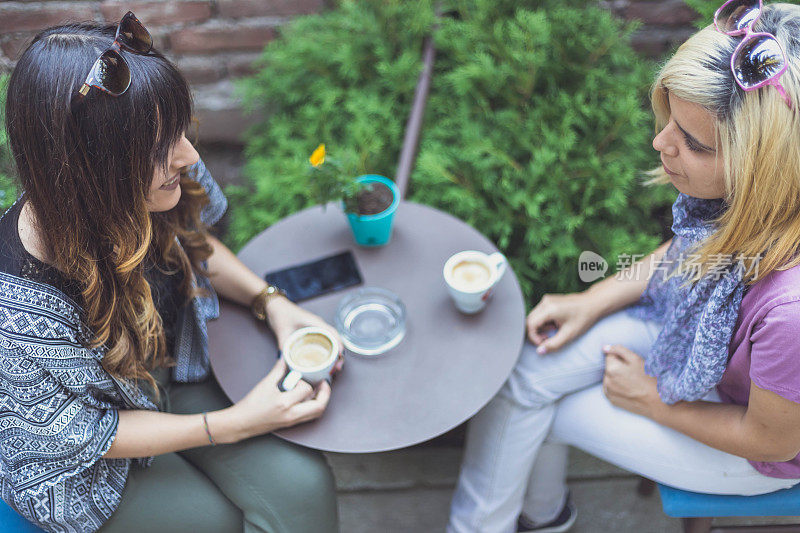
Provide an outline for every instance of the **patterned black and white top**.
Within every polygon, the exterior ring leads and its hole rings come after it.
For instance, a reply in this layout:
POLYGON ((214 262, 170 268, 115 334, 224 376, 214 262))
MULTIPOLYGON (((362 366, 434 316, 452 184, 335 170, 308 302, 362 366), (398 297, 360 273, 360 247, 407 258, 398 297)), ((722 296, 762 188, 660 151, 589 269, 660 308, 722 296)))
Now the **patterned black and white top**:
MULTIPOLYGON (((96 532, 118 507, 132 460, 147 468, 153 457, 134 459, 108 459, 101 457, 108 451, 116 434, 119 409, 159 409, 137 384, 111 376, 100 364, 106 348, 87 348, 91 333, 81 319, 82 311, 67 288, 48 283, 22 268, 11 273, 8 261, 0 263, 0 300, 0 497, 39 528, 55 532, 96 532)), ((197 272, 193 283, 208 290, 208 296, 199 296, 177 310, 174 324, 172 354, 177 364, 172 370, 172 381, 197 382, 208 377, 209 367, 206 323, 220 314, 217 298, 208 279, 197 272)), ((210 200, 201 213, 204 223, 211 225, 218 221, 227 207, 226 197, 200 160, 188 173, 205 188, 210 200)))

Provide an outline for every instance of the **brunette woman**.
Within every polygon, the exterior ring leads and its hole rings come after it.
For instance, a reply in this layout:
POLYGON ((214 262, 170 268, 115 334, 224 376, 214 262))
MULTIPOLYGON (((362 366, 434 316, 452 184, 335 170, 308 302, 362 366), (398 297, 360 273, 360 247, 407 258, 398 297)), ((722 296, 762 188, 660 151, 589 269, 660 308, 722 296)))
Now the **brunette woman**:
POLYGON ((268 321, 280 344, 297 328, 308 325, 328 327, 320 318, 294 305, 243 265, 209 230, 227 208, 224 196, 185 135, 193 113, 188 83, 174 65, 152 47, 149 34, 131 12, 118 25, 68 24, 43 30, 22 54, 9 80, 7 102, 7 128, 23 194, 0 220, 0 493, 6 502, 41 529, 63 532, 116 531, 257 532, 318 532, 338 530, 334 480, 322 455, 273 437, 269 432, 321 416, 331 393, 325 382, 315 390, 303 382, 290 392, 280 392, 276 385, 286 367, 281 360, 246 397, 232 406, 210 371, 205 322, 218 316, 217 294, 252 308, 255 315, 268 321))

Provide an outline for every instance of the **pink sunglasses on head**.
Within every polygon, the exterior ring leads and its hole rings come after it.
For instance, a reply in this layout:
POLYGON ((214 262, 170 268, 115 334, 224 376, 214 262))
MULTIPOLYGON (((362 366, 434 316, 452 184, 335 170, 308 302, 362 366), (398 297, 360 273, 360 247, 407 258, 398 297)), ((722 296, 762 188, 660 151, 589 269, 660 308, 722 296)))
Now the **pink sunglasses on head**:
POLYGON ((773 85, 792 110, 793 105, 783 86, 777 80, 788 69, 786 54, 774 35, 762 32, 753 32, 752 27, 761 16, 763 5, 762 0, 728 0, 714 14, 714 25, 717 30, 729 36, 745 35, 743 39, 736 48, 731 57, 731 69, 738 85, 745 91, 752 91, 767 85, 773 85))

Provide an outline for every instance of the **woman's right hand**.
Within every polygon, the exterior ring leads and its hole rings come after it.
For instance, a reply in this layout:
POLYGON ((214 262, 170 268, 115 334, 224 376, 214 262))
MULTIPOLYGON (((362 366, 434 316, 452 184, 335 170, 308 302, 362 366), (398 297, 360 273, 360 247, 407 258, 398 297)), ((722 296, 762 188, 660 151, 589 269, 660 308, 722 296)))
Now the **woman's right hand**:
POLYGON ((585 292, 565 294, 545 294, 540 301, 529 314, 526 321, 528 338, 533 344, 538 346, 537 353, 548 353, 559 349, 569 342, 582 334, 601 318, 601 313, 593 297, 585 292), (557 328, 556 334, 548 338, 547 332, 557 328))
POLYGON ((290 391, 283 392, 277 387, 287 370, 284 360, 280 358, 267 375, 242 399, 231 407, 231 415, 238 419, 239 434, 235 441, 267 433, 284 427, 288 427, 320 417, 325 410, 330 399, 331 389, 327 381, 323 381, 315 388, 302 380, 290 391))

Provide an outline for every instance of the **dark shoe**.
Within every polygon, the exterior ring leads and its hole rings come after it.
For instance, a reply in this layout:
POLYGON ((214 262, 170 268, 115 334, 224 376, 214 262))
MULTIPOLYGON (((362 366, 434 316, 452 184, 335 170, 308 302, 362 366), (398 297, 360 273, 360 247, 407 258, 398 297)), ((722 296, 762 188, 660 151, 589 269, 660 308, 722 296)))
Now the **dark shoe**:
POLYGON ((568 493, 565 505, 557 517, 548 523, 537 526, 523 514, 518 518, 517 533, 562 533, 568 531, 574 524, 577 517, 577 511, 571 500, 571 497, 568 493))

